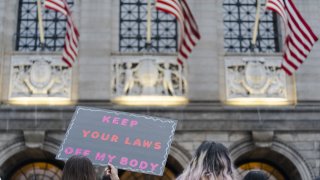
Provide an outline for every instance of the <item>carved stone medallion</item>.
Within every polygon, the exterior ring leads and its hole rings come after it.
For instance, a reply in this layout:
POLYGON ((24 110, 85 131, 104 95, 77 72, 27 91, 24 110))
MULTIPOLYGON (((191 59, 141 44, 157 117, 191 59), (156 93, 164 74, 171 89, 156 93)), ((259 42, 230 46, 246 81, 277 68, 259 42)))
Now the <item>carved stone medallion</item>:
POLYGON ((49 84, 52 77, 52 71, 50 66, 47 62, 43 61, 35 61, 34 65, 33 63, 30 70, 30 81, 34 87, 35 86, 36 88, 40 88, 40 89, 45 87, 49 84))

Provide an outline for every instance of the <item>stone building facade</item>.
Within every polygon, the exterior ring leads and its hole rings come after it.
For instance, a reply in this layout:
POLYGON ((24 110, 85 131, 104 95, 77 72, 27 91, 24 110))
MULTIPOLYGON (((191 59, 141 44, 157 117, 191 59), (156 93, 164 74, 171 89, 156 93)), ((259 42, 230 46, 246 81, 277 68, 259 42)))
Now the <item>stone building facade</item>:
MULTIPOLYGON (((171 118, 179 121, 163 178, 173 179, 179 175, 200 143, 205 140, 212 140, 223 143, 229 148, 235 166, 241 175, 251 169, 260 169, 270 174, 271 179, 310 180, 320 175, 320 96, 318 91, 320 85, 317 81, 320 76, 320 44, 316 43, 310 55, 294 76, 287 76, 279 69, 281 58, 279 51, 230 51, 226 50, 226 17, 228 13, 227 5, 251 4, 252 0, 188 0, 200 30, 202 38, 191 54, 188 66, 181 70, 175 61, 175 53, 160 52, 134 53, 126 53, 119 48, 121 31, 120 12, 121 2, 131 2, 122 0, 74 0, 72 9, 75 21, 80 31, 79 57, 76 64, 70 69, 60 61, 61 51, 19 50, 16 39, 19 34, 18 24, 24 22, 19 16, 21 3, 28 0, 0 0, 0 7, 0 86, 1 98, 0 113, 0 179, 7 179, 21 177, 38 177, 37 173, 47 177, 60 177, 63 163, 54 159, 76 106, 81 105, 171 118), (151 92, 156 93, 163 99, 178 96, 184 105, 172 106, 159 106, 147 105, 133 106, 121 103, 117 98, 121 97, 147 95, 151 92), (150 72, 156 72, 155 78, 162 77, 152 82, 139 80, 139 73, 149 71, 140 69, 144 66, 141 60, 146 58, 155 59, 154 64, 145 66, 156 68, 150 72), (166 68, 174 79, 165 80, 166 68), (125 70, 130 70, 131 76, 126 77, 125 70), (136 84, 136 78, 140 84, 136 84)), ((319 18, 320 0, 293 0, 316 34, 320 34, 319 18)), ((120 171, 121 179, 156 179, 156 177, 120 171)), ((277 23, 278 45, 280 51, 283 33, 282 22, 278 19, 277 23)), ((97 168, 97 174, 101 174, 101 168, 97 168)), ((243 20, 241 15, 237 20, 243 20)))

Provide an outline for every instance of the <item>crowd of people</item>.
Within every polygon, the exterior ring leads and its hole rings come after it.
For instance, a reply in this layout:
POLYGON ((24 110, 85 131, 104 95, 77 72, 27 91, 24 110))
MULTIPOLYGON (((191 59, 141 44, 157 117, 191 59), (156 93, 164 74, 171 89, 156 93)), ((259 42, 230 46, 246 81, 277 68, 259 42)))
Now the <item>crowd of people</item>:
MULTIPOLYGON (((227 148, 223 144, 210 141, 204 141, 198 148, 195 153, 193 157, 181 175, 176 180, 268 180, 269 178, 267 174, 262 171, 256 170, 249 171, 243 178, 238 176, 235 170, 227 148)), ((96 180, 96 175, 94 167, 91 162, 87 157, 81 156, 73 156, 68 159, 64 167, 63 171, 62 180, 96 180)), ((104 173, 103 180, 119 180, 118 171, 113 165, 110 164, 105 168, 104 173)), ((314 180, 320 180, 320 177, 319 177, 314 180)))

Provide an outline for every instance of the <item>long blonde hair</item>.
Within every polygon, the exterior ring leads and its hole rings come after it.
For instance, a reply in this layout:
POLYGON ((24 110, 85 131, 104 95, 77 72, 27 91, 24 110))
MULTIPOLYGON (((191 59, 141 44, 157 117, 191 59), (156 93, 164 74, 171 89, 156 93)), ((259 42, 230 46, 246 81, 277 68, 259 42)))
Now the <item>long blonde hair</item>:
POLYGON ((225 146, 219 143, 216 143, 212 141, 204 141, 198 148, 195 154, 185 170, 176 180, 204 180, 202 179, 209 180, 234 180, 234 172, 231 160, 229 156, 229 152, 225 146))

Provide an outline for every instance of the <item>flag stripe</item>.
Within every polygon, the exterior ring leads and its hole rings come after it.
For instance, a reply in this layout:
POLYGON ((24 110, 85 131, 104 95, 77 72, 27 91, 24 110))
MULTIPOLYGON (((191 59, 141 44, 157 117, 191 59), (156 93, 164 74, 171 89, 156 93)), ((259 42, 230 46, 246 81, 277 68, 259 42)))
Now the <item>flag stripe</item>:
POLYGON ((272 10, 279 13, 281 17, 285 17, 284 19, 286 19, 286 16, 284 9, 282 8, 281 7, 280 3, 272 2, 271 1, 268 7, 269 10, 272 10))
POLYGON ((294 58, 293 61, 290 53, 291 52, 287 52, 284 57, 285 60, 287 64, 291 66, 294 70, 297 70, 298 69, 298 65, 293 62, 295 62, 294 58))
POLYGON ((290 19, 289 20, 289 24, 291 28, 291 31, 295 33, 299 34, 299 36, 303 36, 307 41, 308 42, 309 42, 311 46, 314 42, 314 41, 312 42, 313 38, 311 41, 311 38, 307 35, 309 35, 305 29, 303 27, 305 26, 298 22, 302 22, 300 21, 296 21, 299 19, 295 19, 294 15, 293 14, 289 12, 290 19))
POLYGON ((295 71, 295 69, 291 67, 291 66, 286 63, 286 61, 284 61, 281 65, 281 67, 286 73, 287 74, 291 76, 293 74, 291 73, 295 71))
POLYGON ((267 0, 266 8, 275 12, 279 14, 285 24, 285 42, 283 59, 281 67, 288 75, 292 75, 301 65, 306 59, 312 48, 318 39, 310 27, 307 23, 303 18, 298 10, 291 0, 267 0))
POLYGON ((62 60, 71 68, 73 64, 77 58, 78 54, 79 33, 77 28, 74 23, 71 14, 71 12, 66 1, 64 0, 46 0, 44 3, 46 8, 59 12, 63 14, 67 17, 66 29, 65 42, 63 51, 62 56, 62 60))
POLYGON ((49 9, 57 11, 65 15, 67 15, 67 11, 66 11, 64 3, 60 1, 54 0, 48 0, 44 2, 44 6, 49 9))
POLYGON ((200 35, 198 29, 198 27, 192 13, 191 12, 191 11, 185 0, 181 0, 183 8, 186 11, 182 11, 187 15, 185 15, 185 19, 186 17, 189 23, 188 25, 190 24, 192 26, 192 30, 193 34, 194 35, 198 38, 196 39, 200 39, 200 35))
POLYGON ((166 13, 171 14, 176 17, 177 20, 179 24, 180 30, 179 38, 178 55, 177 59, 180 64, 183 64, 188 58, 192 51, 192 50, 197 43, 200 39, 201 38, 197 24, 194 18, 186 1, 184 0, 156 0, 156 6, 157 10, 162 11, 166 13))
POLYGON ((297 29, 293 29, 290 23, 288 25, 290 30, 291 30, 292 33, 290 37, 291 38, 293 39, 295 43, 301 47, 304 47, 302 48, 305 52, 309 52, 311 50, 312 46, 313 45, 309 44, 305 41, 304 42, 305 38, 303 38, 303 35, 298 31, 299 32, 294 31, 297 29))
POLYGON ((307 58, 307 55, 303 54, 305 53, 303 52, 302 51, 299 47, 297 47, 295 43, 294 44, 292 40, 290 37, 288 44, 290 47, 288 48, 293 49, 294 49, 294 51, 298 53, 301 57, 301 59, 303 59, 307 58))
POLYGON ((303 18, 300 13, 297 9, 296 7, 291 0, 288 0, 289 13, 290 11, 292 15, 296 16, 295 19, 299 19, 298 23, 302 22, 300 23, 304 24, 302 25, 301 26, 308 35, 311 36, 310 39, 313 40, 313 43, 317 41, 318 39, 317 37, 312 30, 305 20, 303 18))
POLYGON ((158 0, 156 5, 157 9, 158 10, 162 11, 166 13, 174 15, 178 21, 180 28, 180 32, 181 36, 184 36, 184 27, 182 22, 184 21, 184 17, 181 11, 178 10, 182 8, 181 7, 178 3, 174 1, 162 0, 158 0))

